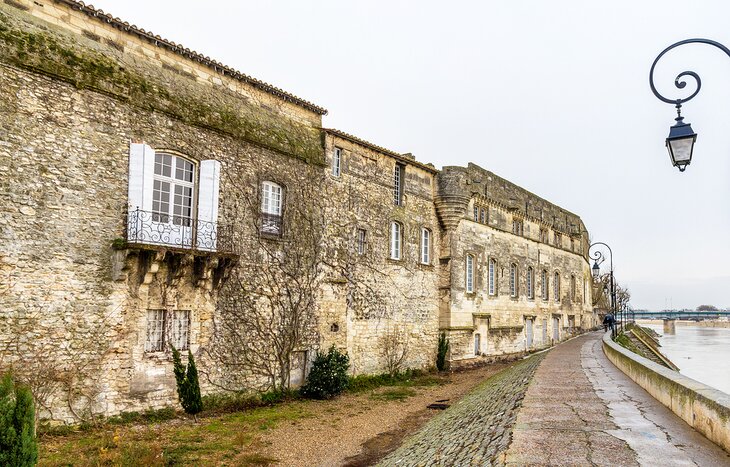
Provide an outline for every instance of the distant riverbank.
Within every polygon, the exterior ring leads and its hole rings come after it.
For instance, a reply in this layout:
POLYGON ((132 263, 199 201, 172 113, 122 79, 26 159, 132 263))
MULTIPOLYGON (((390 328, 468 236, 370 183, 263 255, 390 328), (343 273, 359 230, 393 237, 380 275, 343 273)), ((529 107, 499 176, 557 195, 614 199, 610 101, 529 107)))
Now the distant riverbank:
POLYGON ((676 331, 674 335, 664 334, 662 321, 637 320, 638 323, 652 329, 661 335, 659 340, 662 352, 674 363, 680 368, 680 373, 724 392, 730 394, 730 367, 727 363, 730 359, 730 322, 713 322, 721 326, 711 326, 705 325, 701 322, 676 321, 676 331))
MULTIPOLYGON (((675 326, 705 327, 718 328, 730 328, 730 321, 705 320, 699 321, 675 320, 675 326)), ((660 320, 638 319, 637 318, 636 322, 641 325, 645 325, 652 324, 662 326, 664 321, 660 320)))

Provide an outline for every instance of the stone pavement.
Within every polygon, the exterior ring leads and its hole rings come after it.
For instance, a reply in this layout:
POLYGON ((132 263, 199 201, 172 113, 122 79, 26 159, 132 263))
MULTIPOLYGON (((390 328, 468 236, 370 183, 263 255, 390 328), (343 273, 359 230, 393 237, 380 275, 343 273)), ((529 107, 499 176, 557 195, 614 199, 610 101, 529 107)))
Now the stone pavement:
POLYGON ((602 333, 596 332, 574 339, 558 346, 549 353, 538 369, 526 394, 513 431, 512 443, 506 455, 507 465, 592 465, 701 466, 730 465, 730 456, 690 427, 653 398, 609 362, 603 353, 601 342, 602 333))
POLYGON ((612 365, 604 355, 601 345, 602 332, 595 332, 567 341, 546 353, 538 354, 515 364, 490 378, 458 403, 433 419, 399 448, 382 461, 382 466, 478 466, 487 465, 636 466, 730 466, 730 455, 709 441, 672 413, 612 365))
POLYGON ((427 423, 421 430, 410 438, 398 449, 385 458, 379 465, 386 466, 414 466, 437 465, 441 466, 466 465, 480 466, 498 463, 510 441, 510 428, 514 424, 519 406, 535 371, 546 354, 538 354, 517 363, 492 376, 459 402, 427 423))

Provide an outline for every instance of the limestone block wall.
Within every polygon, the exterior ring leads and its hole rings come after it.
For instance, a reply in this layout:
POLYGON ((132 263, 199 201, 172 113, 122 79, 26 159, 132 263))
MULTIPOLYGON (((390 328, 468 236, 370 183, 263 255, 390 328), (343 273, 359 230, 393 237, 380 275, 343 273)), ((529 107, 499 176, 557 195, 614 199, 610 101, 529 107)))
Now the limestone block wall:
POLYGON ((434 169, 423 165, 408 157, 396 154, 335 130, 328 130, 325 141, 326 169, 332 203, 328 216, 344 225, 351 255, 341 260, 349 265, 329 282, 328 300, 322 311, 327 317, 321 330, 324 345, 334 344, 346 347, 351 357, 353 374, 383 372, 386 368, 383 353, 384 338, 396 335, 407 349, 406 367, 421 368, 434 366, 438 334, 438 285, 439 264, 437 254, 440 236, 433 200, 434 169), (395 220, 403 226, 402 258, 394 261, 389 257, 390 225, 395 220), (396 162, 403 164, 405 169, 403 202, 400 206, 394 203, 394 171, 396 162), (430 257, 426 265, 421 262, 420 251, 422 231, 425 227, 430 233, 430 257), (335 148, 340 150, 340 175, 333 175, 332 168, 335 148), (364 231, 365 243, 362 252, 358 251, 358 230, 364 231))

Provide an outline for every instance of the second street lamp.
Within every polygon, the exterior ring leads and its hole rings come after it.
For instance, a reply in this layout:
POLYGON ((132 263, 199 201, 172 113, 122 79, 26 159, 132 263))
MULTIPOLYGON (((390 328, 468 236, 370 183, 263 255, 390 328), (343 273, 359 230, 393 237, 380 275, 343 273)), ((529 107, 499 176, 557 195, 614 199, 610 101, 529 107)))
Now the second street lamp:
MULTIPOLYGON (((595 279, 599 279, 600 269, 600 264, 605 260, 605 256, 603 252, 599 250, 595 250, 591 255, 590 250, 599 245, 605 247, 609 253, 609 264, 610 268, 609 272, 610 286, 610 309, 615 319, 617 319, 616 298, 612 257, 612 250, 608 245, 602 242, 595 242, 589 246, 589 258, 594 259, 594 264, 592 268, 592 274, 595 279)), ((620 326, 623 331, 623 319, 620 319, 620 326)))
POLYGON ((673 165, 683 172, 690 163, 692 158, 694 144, 698 135, 692 129, 690 123, 684 123, 681 113, 682 104, 694 98, 699 92, 701 88, 701 80, 698 74, 692 71, 685 71, 677 75, 674 84, 679 89, 685 88, 687 83, 682 79, 689 76, 695 81, 696 87, 695 91, 686 98, 668 99, 658 92, 654 84, 654 72, 658 61, 669 51, 682 45, 696 43, 711 45, 721 50, 730 58, 730 49, 718 42, 709 39, 695 38, 677 42, 664 49, 655 59, 650 69, 649 82, 651 90, 658 99, 666 103, 675 105, 677 112, 676 124, 671 127, 669 135, 666 139, 666 145, 673 165))

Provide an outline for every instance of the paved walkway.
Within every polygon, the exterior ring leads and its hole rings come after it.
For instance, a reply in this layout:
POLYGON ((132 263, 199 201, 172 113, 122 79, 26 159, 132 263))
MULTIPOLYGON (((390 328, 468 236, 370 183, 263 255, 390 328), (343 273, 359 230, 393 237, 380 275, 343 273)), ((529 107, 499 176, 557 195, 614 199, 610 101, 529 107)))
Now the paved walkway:
POLYGON ((690 427, 653 398, 609 362, 603 353, 600 333, 590 333, 560 345, 548 353, 538 369, 526 394, 513 431, 512 443, 506 455, 506 465, 564 465, 723 466, 730 465, 730 456, 690 427))
POLYGON ((636 466, 730 466, 730 456, 687 425, 612 365, 603 354, 600 333, 591 333, 568 341, 545 353, 535 355, 504 370, 486 381, 461 401, 433 419, 381 463, 385 466, 480 466, 487 465, 636 466))
POLYGON ((424 466, 428 465, 449 466, 480 466, 498 464, 510 442, 511 428, 514 424, 520 404, 535 371, 546 354, 540 354, 512 365, 488 379, 464 398, 443 413, 433 418, 417 433, 405 441, 403 445, 384 459, 380 465, 387 466, 424 466))

